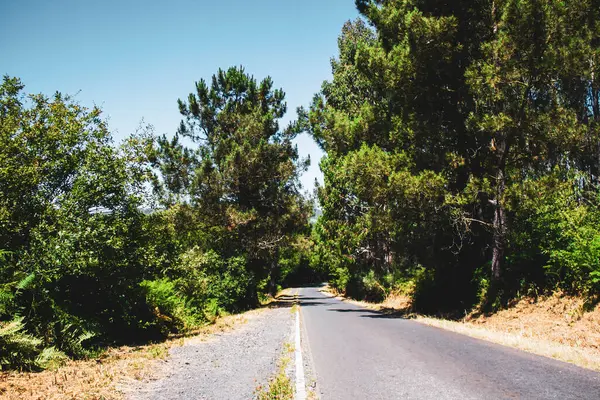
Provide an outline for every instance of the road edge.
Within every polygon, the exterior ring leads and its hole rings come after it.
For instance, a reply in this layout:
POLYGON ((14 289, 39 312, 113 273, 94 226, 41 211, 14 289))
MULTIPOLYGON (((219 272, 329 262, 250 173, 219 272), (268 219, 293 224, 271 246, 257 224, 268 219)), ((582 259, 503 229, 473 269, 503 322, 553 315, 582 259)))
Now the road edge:
POLYGON ((301 342, 300 319, 300 310, 298 305, 295 314, 295 365, 296 385, 295 400, 306 400, 306 386, 304 370, 304 364, 303 360, 301 342))

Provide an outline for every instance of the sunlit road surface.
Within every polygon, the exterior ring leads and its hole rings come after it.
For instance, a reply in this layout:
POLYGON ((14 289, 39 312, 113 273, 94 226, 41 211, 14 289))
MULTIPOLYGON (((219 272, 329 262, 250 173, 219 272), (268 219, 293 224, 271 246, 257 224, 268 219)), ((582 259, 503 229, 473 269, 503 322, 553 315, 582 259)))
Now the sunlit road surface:
POLYGON ((298 292, 301 308, 301 317, 307 340, 302 344, 309 347, 317 383, 317 389, 322 400, 379 399, 588 399, 600 400, 600 374, 565 363, 425 325, 411 320, 392 317, 326 296, 316 288, 301 288, 298 292))

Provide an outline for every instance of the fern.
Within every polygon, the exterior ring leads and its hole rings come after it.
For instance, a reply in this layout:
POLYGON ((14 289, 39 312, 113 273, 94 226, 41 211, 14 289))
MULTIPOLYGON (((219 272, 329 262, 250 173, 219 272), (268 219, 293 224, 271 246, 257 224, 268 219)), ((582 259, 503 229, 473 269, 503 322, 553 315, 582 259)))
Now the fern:
POLYGON ((0 328, 0 366, 1 370, 10 369, 30 370, 39 368, 36 362, 36 358, 40 352, 39 347, 41 344, 41 340, 30 335, 24 332, 24 326, 21 317, 6 324, 0 328))
POLYGON ((19 290, 24 290, 29 289, 32 285, 35 279, 35 274, 33 272, 26 276, 26 277, 19 281, 16 287, 19 290))
POLYGON ((69 357, 63 352, 53 347, 46 348, 36 357, 35 362, 37 366, 43 369, 47 369, 54 370, 63 365, 69 360, 69 357))
MULTIPOLYGON (((8 259, 12 252, 5 250, 0 249, 0 262, 3 263, 5 263, 8 259)), ((1 267, 1 264, 0 265, 1 267)))
POLYGON ((63 352, 72 356, 75 358, 85 358, 90 355, 90 351, 84 347, 84 343, 97 335, 93 332, 87 331, 83 329, 74 323, 69 323, 61 330, 60 337, 60 348, 63 352))
POLYGON ((0 289, 0 317, 7 315, 9 315, 9 311, 11 310, 14 303, 14 295, 11 291, 4 289, 0 289))

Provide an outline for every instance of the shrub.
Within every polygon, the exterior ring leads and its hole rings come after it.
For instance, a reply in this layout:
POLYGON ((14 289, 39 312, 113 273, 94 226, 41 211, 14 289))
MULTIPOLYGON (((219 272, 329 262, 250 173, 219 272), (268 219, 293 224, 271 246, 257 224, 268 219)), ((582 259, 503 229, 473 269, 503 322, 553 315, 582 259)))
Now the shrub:
POLYGON ((156 313, 158 320, 162 327, 165 334, 173 331, 177 332, 192 328, 201 323, 201 319, 197 312, 192 307, 187 304, 186 299, 177 289, 175 282, 167 278, 151 281, 147 280, 142 282, 141 285, 145 291, 148 304, 152 306, 156 313))
POLYGON ((22 318, 18 318, 0 327, 0 365, 1 369, 9 369, 30 370, 39 368, 35 360, 40 353, 41 340, 30 335, 24 332, 24 326, 22 318))
POLYGON ((350 273, 348 268, 344 267, 340 267, 331 272, 331 277, 330 282, 333 287, 344 292, 346 292, 348 288, 348 285, 350 281, 350 273))
POLYGON ((381 301, 385 298, 388 292, 376 276, 374 271, 370 269, 367 274, 362 277, 362 284, 364 292, 364 296, 367 300, 376 302, 381 301))
POLYGON ((198 248, 193 248, 182 255, 180 264, 172 275, 177 276, 177 286, 185 295, 193 306, 199 309, 204 309, 208 306, 210 310, 209 314, 218 315, 224 312, 238 311, 246 308, 256 301, 252 288, 253 279, 246 269, 246 259, 240 256, 223 259, 219 254, 212 250, 204 251, 198 248))

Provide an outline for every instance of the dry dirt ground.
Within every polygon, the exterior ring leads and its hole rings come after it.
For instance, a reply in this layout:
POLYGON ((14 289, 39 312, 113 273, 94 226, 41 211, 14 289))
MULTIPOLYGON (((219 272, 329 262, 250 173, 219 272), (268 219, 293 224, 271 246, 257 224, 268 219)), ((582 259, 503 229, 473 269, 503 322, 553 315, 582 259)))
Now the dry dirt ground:
POLYGON ((467 318, 468 322, 491 329, 515 333, 523 336, 547 340, 570 346, 596 350, 600 350, 600 304, 595 305, 591 310, 586 311, 585 299, 564 295, 560 293, 556 293, 551 296, 537 299, 529 298, 522 299, 506 309, 489 316, 471 316, 467 318))

